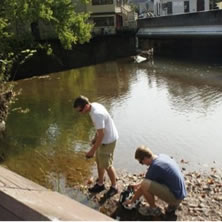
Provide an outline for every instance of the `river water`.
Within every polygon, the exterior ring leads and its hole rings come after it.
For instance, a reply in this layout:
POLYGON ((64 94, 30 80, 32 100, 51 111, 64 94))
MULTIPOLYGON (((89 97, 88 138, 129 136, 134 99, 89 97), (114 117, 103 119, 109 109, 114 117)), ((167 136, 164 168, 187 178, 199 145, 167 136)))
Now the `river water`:
POLYGON ((152 61, 136 64, 128 58, 118 60, 39 77, 17 81, 15 88, 19 95, 11 107, 7 123, 7 129, 5 137, 1 139, 0 152, 3 160, 1 164, 18 173, 46 187, 72 196, 72 188, 75 184, 82 183, 95 173, 95 164, 93 160, 86 160, 84 154, 89 148, 89 141, 95 133, 89 117, 75 112, 72 107, 72 100, 80 94, 86 95, 91 100, 104 104, 112 116, 118 129, 120 137, 115 152, 114 163, 115 169, 126 170, 133 173, 145 170, 144 166, 140 166, 134 158, 134 154, 136 147, 142 144, 149 146, 156 153, 166 153, 173 157, 179 162, 185 162, 185 168, 192 170, 206 170, 211 167, 221 167, 222 147, 222 66, 217 64, 205 64, 189 61, 181 61, 170 59, 156 59, 152 61))

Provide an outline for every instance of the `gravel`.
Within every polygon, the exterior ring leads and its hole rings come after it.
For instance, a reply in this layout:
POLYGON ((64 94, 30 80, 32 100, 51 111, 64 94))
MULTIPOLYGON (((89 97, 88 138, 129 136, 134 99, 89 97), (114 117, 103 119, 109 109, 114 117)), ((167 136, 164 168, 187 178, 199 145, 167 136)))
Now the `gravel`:
MULTIPOLYGON (((167 204, 161 200, 157 198, 156 202, 163 212, 161 216, 156 218, 149 216, 143 216, 139 214, 138 209, 128 210, 124 209, 119 203, 119 198, 120 192, 126 188, 129 184, 133 184, 138 183, 143 179, 144 175, 142 174, 132 174, 128 172, 123 171, 118 173, 118 185, 119 193, 112 197, 108 199, 104 198, 105 191, 99 194, 93 195, 88 192, 88 188, 95 182, 95 178, 90 178, 85 185, 78 186, 77 188, 84 193, 87 197, 89 201, 94 203, 94 208, 116 220, 126 221, 134 221, 165 220, 194 221, 222 221, 222 169, 216 168, 212 168, 208 171, 204 173, 195 171, 191 172, 186 172, 186 168, 182 167, 186 185, 188 195, 182 202, 174 215, 165 215, 164 210, 167 204)), ((110 185, 108 179, 106 179, 105 185, 108 190, 110 185)), ((145 203, 144 199, 141 199, 141 204, 144 205, 145 203)))

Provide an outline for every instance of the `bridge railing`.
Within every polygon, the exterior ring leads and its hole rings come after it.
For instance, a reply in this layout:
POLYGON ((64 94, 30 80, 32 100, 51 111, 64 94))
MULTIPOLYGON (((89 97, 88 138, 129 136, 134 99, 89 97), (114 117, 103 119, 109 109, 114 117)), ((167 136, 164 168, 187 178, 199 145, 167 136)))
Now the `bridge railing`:
POLYGON ((138 28, 159 27, 167 27, 184 26, 188 26, 217 25, 222 25, 222 10, 210 10, 212 11, 207 11, 191 13, 173 15, 169 16, 163 16, 151 18, 138 19, 137 23, 138 27, 138 28))

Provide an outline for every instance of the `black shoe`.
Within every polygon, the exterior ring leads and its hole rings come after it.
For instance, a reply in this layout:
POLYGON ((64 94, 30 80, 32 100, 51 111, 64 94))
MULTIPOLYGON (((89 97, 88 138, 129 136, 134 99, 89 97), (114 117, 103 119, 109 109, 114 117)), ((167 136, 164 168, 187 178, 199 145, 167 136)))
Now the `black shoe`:
POLYGON ((109 197, 113 196, 118 193, 118 189, 115 188, 111 186, 109 190, 107 191, 106 196, 109 197))
POLYGON ((102 185, 100 185, 96 183, 93 187, 89 188, 88 191, 94 193, 98 193, 104 190, 105 188, 104 184, 102 185))

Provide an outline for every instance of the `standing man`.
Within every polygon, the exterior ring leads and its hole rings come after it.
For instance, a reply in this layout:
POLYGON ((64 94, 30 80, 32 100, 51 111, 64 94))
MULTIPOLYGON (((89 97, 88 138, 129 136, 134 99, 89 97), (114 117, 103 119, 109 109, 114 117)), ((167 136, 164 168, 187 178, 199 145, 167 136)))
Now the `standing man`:
POLYGON ((111 196, 115 195, 118 191, 116 181, 116 173, 114 167, 112 166, 113 160, 113 156, 116 143, 118 137, 118 133, 115 125, 110 115, 104 106, 96 102, 90 103, 87 97, 81 95, 74 100, 73 107, 76 110, 81 113, 88 113, 90 116, 95 128, 96 128, 96 133, 94 138, 91 142, 91 148, 86 154, 86 158, 90 158, 96 155, 96 159, 98 175, 98 179, 96 184, 93 187, 89 188, 89 192, 98 193, 105 189, 104 182, 104 175, 106 170, 108 175, 111 182, 111 186, 106 195, 111 196))
POLYGON ((157 216, 161 214, 160 208, 157 207, 155 203, 155 196, 159 197, 159 198, 168 203, 168 207, 166 209, 166 213, 175 213, 175 211, 181 202, 185 197, 187 193, 186 192, 184 178, 179 167, 175 161, 167 155, 165 154, 154 155, 150 149, 144 146, 137 147, 135 154, 135 159, 139 161, 139 163, 149 166, 146 174, 144 180, 140 183, 133 186, 136 191, 133 197, 129 200, 123 203, 130 206, 138 199, 143 196, 150 206, 146 208, 140 208, 139 211, 141 214, 146 215, 157 216))

